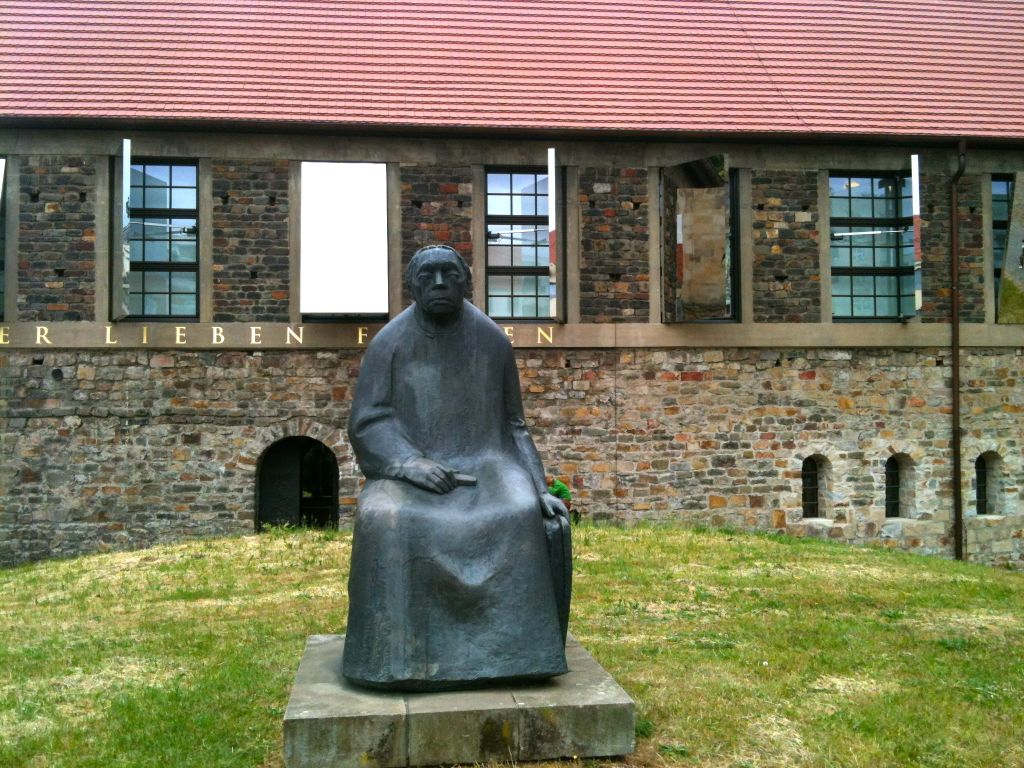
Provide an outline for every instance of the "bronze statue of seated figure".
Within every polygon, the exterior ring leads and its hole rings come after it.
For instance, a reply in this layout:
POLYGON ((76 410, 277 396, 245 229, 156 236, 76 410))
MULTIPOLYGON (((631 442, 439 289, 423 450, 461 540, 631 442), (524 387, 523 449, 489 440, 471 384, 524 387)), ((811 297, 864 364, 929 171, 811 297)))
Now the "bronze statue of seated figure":
POLYGON ((358 501, 349 584, 349 615, 342 674, 355 684, 378 689, 431 691, 550 677, 567 672, 564 648, 571 580, 571 555, 567 514, 561 502, 547 492, 544 468, 525 425, 517 370, 510 343, 502 329, 464 298, 471 274, 460 256, 451 248, 433 245, 415 253, 405 276, 415 303, 387 324, 369 345, 361 367, 349 425, 350 440, 366 482, 358 501))

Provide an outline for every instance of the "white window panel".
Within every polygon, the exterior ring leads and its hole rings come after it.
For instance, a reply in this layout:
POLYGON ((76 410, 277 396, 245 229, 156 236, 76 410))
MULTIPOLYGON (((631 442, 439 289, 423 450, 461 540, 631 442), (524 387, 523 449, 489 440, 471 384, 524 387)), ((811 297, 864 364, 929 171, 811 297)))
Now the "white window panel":
POLYGON ((382 163, 303 162, 301 169, 301 200, 300 313, 305 314, 386 314, 388 310, 388 262, 386 165, 382 163))

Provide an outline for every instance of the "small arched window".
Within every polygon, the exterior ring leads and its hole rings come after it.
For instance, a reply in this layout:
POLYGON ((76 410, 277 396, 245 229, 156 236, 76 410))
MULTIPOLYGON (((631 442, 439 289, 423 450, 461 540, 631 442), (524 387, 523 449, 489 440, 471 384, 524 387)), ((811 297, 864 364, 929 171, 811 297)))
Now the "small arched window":
POLYGON ((896 456, 892 456, 885 462, 885 517, 890 518, 896 518, 901 516, 900 492, 901 488, 900 464, 896 456))
POLYGON ((976 515, 984 515, 989 514, 988 481, 988 463, 984 455, 980 455, 975 462, 975 479, 976 515))
POLYGON ((975 509, 977 515, 995 515, 1002 514, 1001 505, 1001 458, 996 452, 986 452, 978 456, 975 463, 975 509))
POLYGON ((812 456, 803 460, 801 473, 802 485, 802 508, 803 518, 816 518, 821 516, 820 492, 821 488, 821 479, 820 465, 816 458, 812 456))

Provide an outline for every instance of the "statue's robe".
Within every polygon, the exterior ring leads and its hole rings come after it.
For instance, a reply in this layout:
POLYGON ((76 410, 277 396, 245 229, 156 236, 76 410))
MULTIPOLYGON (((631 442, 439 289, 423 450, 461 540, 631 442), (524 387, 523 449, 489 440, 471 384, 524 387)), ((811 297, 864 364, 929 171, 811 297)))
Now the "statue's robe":
POLYGON ((429 333, 417 318, 414 305, 390 322, 370 343, 361 367, 349 425, 350 440, 367 481, 358 501, 349 585, 349 615, 342 673, 356 683, 371 687, 411 690, 439 690, 500 680, 548 677, 566 672, 564 628, 568 610, 567 584, 559 578, 558 543, 550 550, 538 496, 546 490, 542 465, 525 427, 518 376, 510 343, 500 327, 466 301, 459 320, 445 331, 429 333), (477 479, 477 483, 441 495, 392 478, 396 468, 414 457, 427 457, 477 479))

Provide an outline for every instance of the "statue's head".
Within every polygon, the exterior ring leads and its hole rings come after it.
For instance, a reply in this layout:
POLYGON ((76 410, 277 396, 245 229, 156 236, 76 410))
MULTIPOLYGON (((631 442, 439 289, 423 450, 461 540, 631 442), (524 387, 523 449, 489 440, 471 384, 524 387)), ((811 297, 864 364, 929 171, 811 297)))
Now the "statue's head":
POLYGON ((457 314, 461 309, 471 278, 469 268, 457 251, 448 246, 434 245, 419 249, 412 257, 406 271, 406 281, 410 291, 418 306, 429 316, 440 318, 457 314))

